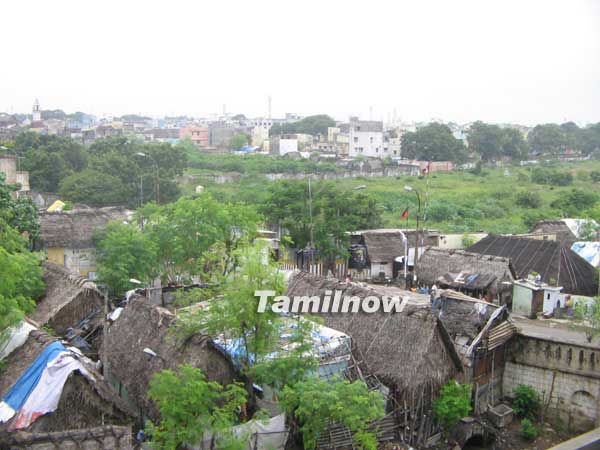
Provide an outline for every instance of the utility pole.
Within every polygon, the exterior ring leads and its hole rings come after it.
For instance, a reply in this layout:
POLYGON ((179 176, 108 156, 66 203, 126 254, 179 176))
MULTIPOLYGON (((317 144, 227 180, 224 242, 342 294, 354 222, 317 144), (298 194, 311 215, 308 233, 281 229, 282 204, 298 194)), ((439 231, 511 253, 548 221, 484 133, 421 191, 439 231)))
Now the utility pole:
POLYGON ((416 195, 418 203, 418 206, 416 218, 416 237, 414 258, 413 271, 413 280, 416 285, 417 279, 417 272, 419 252, 420 232, 420 226, 419 221, 421 213, 421 201, 420 196, 417 190, 410 186, 405 186, 404 189, 408 192, 414 192, 416 195))

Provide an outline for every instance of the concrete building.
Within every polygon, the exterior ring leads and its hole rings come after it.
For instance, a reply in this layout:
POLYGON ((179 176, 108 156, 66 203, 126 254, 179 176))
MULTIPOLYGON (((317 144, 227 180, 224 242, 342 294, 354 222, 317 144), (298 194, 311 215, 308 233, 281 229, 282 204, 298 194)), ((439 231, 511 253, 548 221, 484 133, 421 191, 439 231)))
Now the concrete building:
POLYGON ((4 174, 6 184, 13 184, 17 183, 21 185, 21 187, 17 194, 30 191, 29 178, 29 173, 26 171, 18 171, 18 157, 11 155, 0 155, 0 173, 4 174))
POLYGON ((205 127, 195 126, 185 126, 179 130, 179 139, 190 139, 194 144, 200 148, 205 148, 209 146, 209 129, 205 127))
POLYGON ((291 152, 299 152, 299 142, 297 134, 284 134, 282 135, 272 136, 269 142, 269 146, 270 152, 273 155, 283 156, 291 152))
POLYGON ((368 157, 382 158, 389 155, 388 150, 384 145, 383 132, 383 123, 380 121, 362 121, 355 117, 351 117, 349 124, 345 124, 340 127, 342 132, 348 135, 349 145, 349 156, 354 158, 359 156, 368 157))

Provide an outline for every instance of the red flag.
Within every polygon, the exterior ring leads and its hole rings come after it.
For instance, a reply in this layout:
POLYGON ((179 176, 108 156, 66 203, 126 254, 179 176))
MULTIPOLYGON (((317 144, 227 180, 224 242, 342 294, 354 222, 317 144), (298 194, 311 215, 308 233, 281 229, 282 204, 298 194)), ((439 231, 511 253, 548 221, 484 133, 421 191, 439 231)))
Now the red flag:
POLYGON ((407 219, 408 217, 409 208, 408 207, 402 212, 401 219, 407 219))

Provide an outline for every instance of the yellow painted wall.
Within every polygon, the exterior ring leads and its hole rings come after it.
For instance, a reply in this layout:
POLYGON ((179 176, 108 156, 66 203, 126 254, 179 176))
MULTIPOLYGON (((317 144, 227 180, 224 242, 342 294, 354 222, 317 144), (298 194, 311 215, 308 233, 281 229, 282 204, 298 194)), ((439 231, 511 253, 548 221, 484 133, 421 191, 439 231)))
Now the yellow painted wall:
POLYGON ((47 251, 48 257, 48 261, 56 264, 62 266, 64 266, 65 261, 64 260, 64 254, 65 256, 64 248, 48 248, 47 251))

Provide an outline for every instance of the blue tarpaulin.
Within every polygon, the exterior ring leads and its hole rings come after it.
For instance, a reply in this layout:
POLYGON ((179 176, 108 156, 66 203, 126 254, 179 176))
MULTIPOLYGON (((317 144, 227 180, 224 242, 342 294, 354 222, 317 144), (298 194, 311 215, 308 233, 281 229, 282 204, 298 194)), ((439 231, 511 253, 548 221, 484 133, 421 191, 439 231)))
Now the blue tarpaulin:
POLYGON ((46 347, 37 357, 34 361, 16 382, 2 400, 16 411, 20 409, 36 386, 47 364, 55 358, 59 353, 67 351, 65 347, 59 342, 54 342, 46 347))

